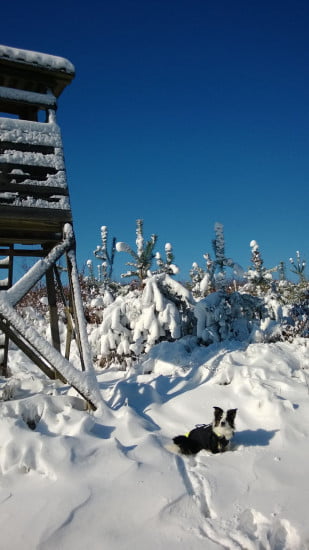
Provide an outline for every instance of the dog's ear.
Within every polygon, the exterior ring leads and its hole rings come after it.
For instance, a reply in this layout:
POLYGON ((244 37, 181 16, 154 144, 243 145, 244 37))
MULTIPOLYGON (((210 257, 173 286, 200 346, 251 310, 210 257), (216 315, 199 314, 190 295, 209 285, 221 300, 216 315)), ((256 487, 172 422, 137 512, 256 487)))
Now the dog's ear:
POLYGON ((214 412, 215 422, 217 424, 219 422, 223 415, 224 410, 216 406, 212 408, 214 408, 214 412))
POLYGON ((236 415, 237 411, 237 407, 236 409, 231 409, 227 411, 227 421, 232 425, 233 425, 236 415))

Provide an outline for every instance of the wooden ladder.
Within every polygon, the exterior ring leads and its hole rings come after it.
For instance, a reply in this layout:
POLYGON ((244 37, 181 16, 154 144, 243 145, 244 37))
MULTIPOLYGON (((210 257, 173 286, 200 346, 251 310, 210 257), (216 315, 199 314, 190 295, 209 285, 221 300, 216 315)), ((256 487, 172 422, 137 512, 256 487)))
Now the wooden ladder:
MULTIPOLYGON (((12 286, 13 278, 13 251, 14 245, 4 245, 1 247, 2 251, 2 255, 0 257, 0 292, 8 290, 12 286), (7 250, 8 255, 4 255, 4 250, 7 250)), ((0 332, 0 376, 8 377, 8 366, 7 368, 8 357, 9 339, 8 335, 1 331, 0 332)))

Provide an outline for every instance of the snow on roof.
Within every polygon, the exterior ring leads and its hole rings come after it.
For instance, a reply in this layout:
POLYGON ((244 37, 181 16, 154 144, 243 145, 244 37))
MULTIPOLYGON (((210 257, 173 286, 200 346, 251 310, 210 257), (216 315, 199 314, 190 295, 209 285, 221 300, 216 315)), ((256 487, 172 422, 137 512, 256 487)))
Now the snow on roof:
POLYGON ((64 58, 44 53, 27 50, 19 49, 3 45, 0 45, 0 58, 22 63, 29 65, 33 65, 46 70, 58 71, 73 75, 75 74, 75 67, 70 61, 64 58))

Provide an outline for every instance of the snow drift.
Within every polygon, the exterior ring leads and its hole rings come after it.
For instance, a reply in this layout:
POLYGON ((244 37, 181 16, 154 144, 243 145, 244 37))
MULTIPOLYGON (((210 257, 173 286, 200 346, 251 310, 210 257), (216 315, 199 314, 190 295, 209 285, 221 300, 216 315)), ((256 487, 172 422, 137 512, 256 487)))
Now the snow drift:
POLYGON ((51 549, 58 548, 79 550, 90 544, 93 548, 124 549, 191 548, 197 549, 300 550, 308 548, 309 534, 307 511, 309 493, 308 436, 309 397, 308 392, 309 352, 306 339, 270 344, 223 342, 204 347, 196 345, 196 338, 187 337, 175 342, 165 342, 153 347, 136 369, 122 372, 112 368, 97 371, 101 394, 107 404, 105 415, 87 413, 74 391, 47 380, 33 369, 20 351, 11 350, 12 378, 1 381, 0 479, 1 527, 1 546, 13 550, 24 548, 51 549), (202 451, 195 457, 183 457, 170 451, 171 438, 190 429, 198 423, 211 421, 213 405, 238 408, 237 431, 231 451, 219 456, 202 451))

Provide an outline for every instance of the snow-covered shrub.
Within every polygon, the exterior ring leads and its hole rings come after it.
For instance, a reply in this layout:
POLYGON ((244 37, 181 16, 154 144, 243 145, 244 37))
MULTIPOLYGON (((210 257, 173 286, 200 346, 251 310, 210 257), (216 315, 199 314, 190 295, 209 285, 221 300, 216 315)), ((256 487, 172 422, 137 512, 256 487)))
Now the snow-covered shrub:
POLYGON ((268 325, 263 327, 265 342, 285 341, 286 340, 291 341, 297 337, 309 338, 309 283, 304 283, 294 284, 287 281, 279 281, 272 292, 268 293, 265 297, 265 302, 268 312, 268 325))
POLYGON ((287 308, 287 315, 283 320, 281 326, 281 340, 287 340, 292 341, 296 337, 300 337, 309 338, 309 299, 308 299, 301 304, 293 304, 287 308))
POLYGON ((179 283, 175 281, 168 275, 164 274, 154 275, 147 278, 143 289, 130 290, 125 296, 119 296, 103 310, 103 319, 99 327, 91 332, 90 339, 94 353, 102 366, 115 362, 124 366, 132 364, 141 354, 147 352, 156 343, 163 340, 174 340, 179 338, 188 330, 191 304, 192 299, 189 291, 179 283))
POLYGON ((247 340, 250 335, 259 325, 260 320, 266 313, 263 302, 260 298, 249 295, 236 292, 229 294, 223 290, 220 290, 210 294, 205 298, 196 303, 194 309, 194 313, 197 320, 197 338, 206 345, 228 339, 247 340))

